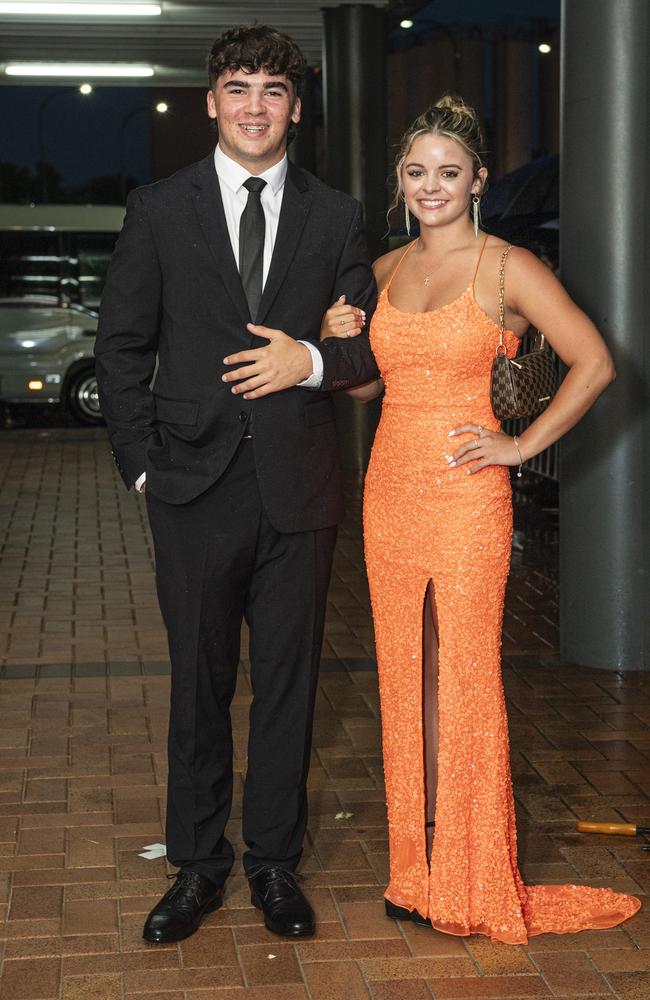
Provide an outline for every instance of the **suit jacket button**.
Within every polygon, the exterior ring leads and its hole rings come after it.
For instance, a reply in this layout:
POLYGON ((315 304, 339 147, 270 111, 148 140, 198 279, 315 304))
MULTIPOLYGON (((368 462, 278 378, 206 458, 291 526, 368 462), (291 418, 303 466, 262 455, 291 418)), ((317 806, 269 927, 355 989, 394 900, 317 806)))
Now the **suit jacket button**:
POLYGON ((243 423, 247 422, 248 417, 248 413, 242 410, 239 414, 239 420, 243 423))

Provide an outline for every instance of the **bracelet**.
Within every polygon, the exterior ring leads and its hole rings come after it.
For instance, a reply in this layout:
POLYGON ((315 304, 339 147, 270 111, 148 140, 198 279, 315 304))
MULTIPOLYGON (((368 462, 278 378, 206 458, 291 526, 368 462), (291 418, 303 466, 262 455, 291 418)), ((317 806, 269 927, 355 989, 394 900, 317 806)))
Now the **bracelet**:
POLYGON ((517 473, 517 477, 520 478, 522 477, 522 473, 523 459, 519 446, 518 437, 515 435, 513 435, 513 442, 517 451, 519 459, 519 465, 517 473))

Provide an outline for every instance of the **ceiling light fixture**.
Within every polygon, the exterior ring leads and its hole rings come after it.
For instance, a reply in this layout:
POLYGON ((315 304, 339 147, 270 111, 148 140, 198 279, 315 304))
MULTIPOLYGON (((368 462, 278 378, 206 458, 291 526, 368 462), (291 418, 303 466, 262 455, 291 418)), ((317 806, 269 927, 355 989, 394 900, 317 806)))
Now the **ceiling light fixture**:
POLYGON ((164 114, 169 110, 168 105, 165 101, 161 101, 156 104, 155 109, 158 113, 164 114))
POLYGON ((538 51, 543 54, 549 54, 551 51, 551 45, 547 43, 542 43, 538 45, 538 51))
POLYGON ((87 83, 83 83, 79 88, 80 93, 85 96, 91 94, 93 89, 91 84, 87 83))
POLYGON ((400 22, 400 27, 404 29, 408 29, 413 28, 414 24, 413 20, 409 19, 405 19, 400 22))
POLYGON ((0 6, 0 14, 10 15, 66 16, 97 16, 101 17, 120 16, 158 16, 162 14, 162 8, 159 4, 147 3, 122 3, 44 2, 18 2, 18 0, 1 1, 0 6))
POLYGON ((58 63, 15 63, 5 66, 5 74, 9 76, 61 77, 70 78, 81 77, 86 79, 96 77, 108 78, 125 77, 152 77, 155 73, 153 66, 139 65, 100 63, 96 64, 58 63))

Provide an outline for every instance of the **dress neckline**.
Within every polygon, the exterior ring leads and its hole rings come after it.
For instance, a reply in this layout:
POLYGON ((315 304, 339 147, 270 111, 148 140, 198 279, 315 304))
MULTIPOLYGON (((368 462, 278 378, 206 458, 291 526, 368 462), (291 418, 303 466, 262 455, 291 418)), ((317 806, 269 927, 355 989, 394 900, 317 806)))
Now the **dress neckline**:
POLYGON ((386 295, 386 299, 390 307, 396 311, 404 315, 433 315, 450 307, 461 301, 466 295, 472 291, 472 286, 470 283, 462 293, 448 303, 444 303, 434 309, 409 311, 400 309, 390 302, 389 291, 389 285, 386 285, 382 291, 386 295))
MULTIPOLYGON (((448 303, 445 303, 431 310, 409 311, 400 309, 391 303, 389 296, 389 285, 385 285, 379 296, 384 298, 389 308, 400 315, 418 317, 433 316, 450 308, 456 305, 469 295, 471 301, 483 318, 484 318, 499 332, 499 324, 479 305, 473 292, 473 284, 470 284, 460 295, 448 303)), ((515 339, 516 344, 520 344, 521 338, 512 330, 504 328, 504 336, 508 334, 515 339)))

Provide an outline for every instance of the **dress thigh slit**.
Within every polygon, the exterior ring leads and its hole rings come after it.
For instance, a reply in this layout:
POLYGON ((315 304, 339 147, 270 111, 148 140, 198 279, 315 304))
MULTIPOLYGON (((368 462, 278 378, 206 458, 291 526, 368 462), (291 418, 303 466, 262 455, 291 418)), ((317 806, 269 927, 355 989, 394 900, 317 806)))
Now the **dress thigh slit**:
MULTIPOLYGON (((426 832, 427 812, 425 729, 430 732, 429 751, 435 774, 435 749, 437 735, 425 721, 425 663, 433 664, 437 676, 437 647, 433 613, 428 605, 431 573, 392 560, 389 570, 384 561, 380 574, 376 573, 370 561, 368 574, 374 614, 382 716, 382 736, 391 862, 391 869, 401 876, 387 887, 386 898, 397 905, 425 914, 428 903, 429 866, 426 832), (390 596, 382 585, 387 568, 392 580, 390 596), (430 655, 425 652, 429 643, 425 640, 434 640, 430 655)), ((427 683, 428 690, 437 698, 436 685, 427 683)), ((435 797, 431 807, 435 814, 435 797)))
POLYGON ((430 859, 434 835, 438 773, 439 717, 438 694, 439 666, 439 626, 433 581, 430 579, 425 595, 423 607, 422 646, 422 662, 423 676, 422 685, 423 745, 425 785, 425 810, 424 819, 427 848, 427 857, 430 859))

